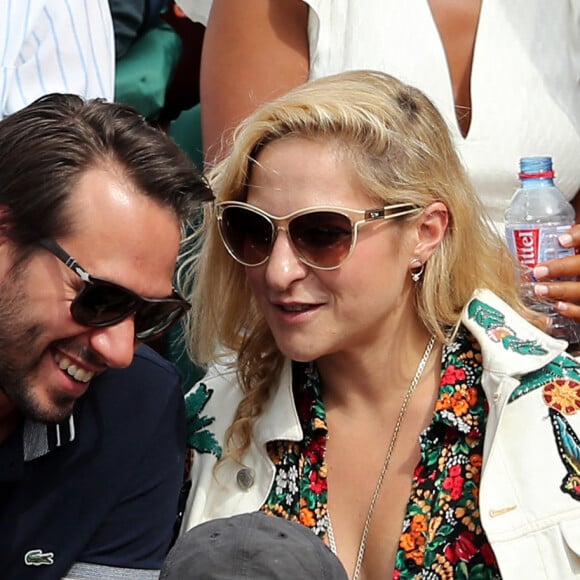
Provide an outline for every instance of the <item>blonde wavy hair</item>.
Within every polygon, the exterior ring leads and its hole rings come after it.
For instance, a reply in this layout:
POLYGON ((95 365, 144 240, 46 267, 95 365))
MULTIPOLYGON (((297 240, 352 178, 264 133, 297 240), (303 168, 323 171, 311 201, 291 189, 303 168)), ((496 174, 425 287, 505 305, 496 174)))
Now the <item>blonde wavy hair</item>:
MULTIPOLYGON (((457 325, 464 307, 476 288, 489 288, 523 314, 527 313, 520 301, 513 259, 486 216, 453 146, 446 124, 437 109, 422 92, 386 74, 372 71, 353 71, 312 81, 259 108, 240 125, 234 135, 229 155, 209 172, 208 177, 218 201, 246 199, 248 181, 258 152, 275 140, 297 137, 337 145, 343 149, 369 194, 387 204, 408 202, 424 208, 435 201, 443 202, 449 211, 449 225, 440 246, 426 264, 423 278, 417 286, 416 308, 426 327, 441 341, 448 341, 449 331, 457 325)), ((228 350, 238 353, 235 365, 244 395, 228 433, 229 454, 239 458, 249 446, 253 422, 260 413, 281 371, 283 358, 247 284, 244 267, 233 260, 221 243, 213 208, 208 208, 198 235, 198 246, 186 266, 192 287, 192 309, 188 327, 188 345, 191 356, 201 364, 209 363, 228 350)))

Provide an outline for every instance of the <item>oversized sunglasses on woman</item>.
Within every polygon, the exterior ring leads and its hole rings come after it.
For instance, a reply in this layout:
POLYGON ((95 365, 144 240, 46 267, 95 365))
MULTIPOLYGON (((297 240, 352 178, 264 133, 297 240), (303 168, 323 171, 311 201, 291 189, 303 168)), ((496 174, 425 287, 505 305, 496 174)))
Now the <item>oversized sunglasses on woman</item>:
POLYGON ((232 257, 242 265, 251 267, 262 265, 269 259, 279 231, 286 231, 290 244, 301 261, 311 267, 323 270, 332 270, 341 266, 351 255, 356 245, 359 226, 380 220, 389 220, 420 212, 421 208, 408 202, 364 210, 350 209, 341 207, 319 206, 305 208, 280 217, 276 217, 253 205, 238 201, 228 201, 217 204, 217 218, 221 237, 226 248, 232 257), (354 216, 363 216, 362 219, 353 219, 354 216))

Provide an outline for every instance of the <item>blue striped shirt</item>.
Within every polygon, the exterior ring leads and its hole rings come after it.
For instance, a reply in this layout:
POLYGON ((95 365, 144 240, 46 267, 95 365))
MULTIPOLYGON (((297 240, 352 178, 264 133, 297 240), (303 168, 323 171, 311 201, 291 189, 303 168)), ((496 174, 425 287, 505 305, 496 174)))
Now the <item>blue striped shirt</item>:
POLYGON ((51 92, 62 92, 75 93, 87 98, 100 97, 113 101, 115 64, 113 24, 107 0, 0 0, 0 118, 22 108, 38 97, 51 92))

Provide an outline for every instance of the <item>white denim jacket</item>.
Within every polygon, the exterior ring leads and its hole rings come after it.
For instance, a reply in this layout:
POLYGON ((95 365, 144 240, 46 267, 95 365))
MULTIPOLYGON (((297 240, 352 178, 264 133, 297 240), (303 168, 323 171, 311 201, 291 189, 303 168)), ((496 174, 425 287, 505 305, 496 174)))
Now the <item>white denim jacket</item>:
MULTIPOLYGON (((565 353, 566 343, 550 337, 523 319, 490 291, 477 291, 463 313, 462 322, 481 345, 483 362, 482 385, 489 403, 480 491, 481 520, 505 580, 537 579, 556 580, 580 577, 580 436, 580 365, 565 353)), ((241 464, 226 459, 215 472, 214 467, 224 445, 224 436, 241 398, 235 371, 228 364, 212 367, 205 378, 193 387, 186 398, 189 417, 190 443, 193 447, 192 487, 183 524, 184 531, 204 521, 260 509, 269 495, 275 476, 275 468, 266 451, 266 442, 273 440, 301 440, 302 431, 292 395, 291 365, 288 360, 263 414, 255 423, 253 441, 241 464)))

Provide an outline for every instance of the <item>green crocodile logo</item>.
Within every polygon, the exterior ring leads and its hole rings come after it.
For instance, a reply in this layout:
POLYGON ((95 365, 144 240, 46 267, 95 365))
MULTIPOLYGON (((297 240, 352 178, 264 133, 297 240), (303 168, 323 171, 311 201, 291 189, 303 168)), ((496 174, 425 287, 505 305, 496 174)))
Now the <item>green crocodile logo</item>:
POLYGON ((24 559, 25 564, 29 566, 33 566, 52 565, 54 562, 54 552, 48 552, 44 553, 41 549, 34 549, 29 551, 25 554, 24 559))

